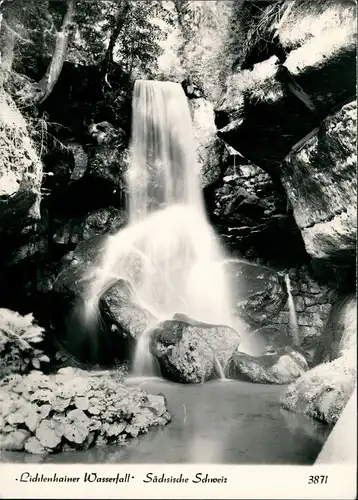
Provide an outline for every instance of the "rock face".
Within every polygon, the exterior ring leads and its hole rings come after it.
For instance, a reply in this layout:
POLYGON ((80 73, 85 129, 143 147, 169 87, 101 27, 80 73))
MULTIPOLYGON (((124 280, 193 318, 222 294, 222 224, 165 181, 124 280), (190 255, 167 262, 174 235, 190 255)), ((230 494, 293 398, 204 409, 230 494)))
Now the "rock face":
POLYGON ((228 155, 224 143, 217 136, 214 111, 212 104, 204 98, 196 98, 189 101, 192 116, 194 135, 197 149, 197 153, 200 170, 201 182, 203 188, 213 183, 222 177, 225 163, 228 155))
POLYGON ((33 454, 44 454, 75 449, 85 450, 95 445, 120 444, 131 438, 147 432, 151 426, 164 425, 170 421, 170 415, 166 408, 165 398, 161 395, 151 395, 136 387, 127 388, 115 372, 92 375, 85 371, 67 368, 59 370, 56 375, 46 376, 40 373, 32 373, 24 378, 19 375, 2 381, 0 388, 0 419, 2 423, 0 433, 0 449, 12 451, 26 451, 33 454))
POLYGON ((94 211, 83 217, 76 218, 64 223, 59 221, 53 235, 53 241, 58 244, 67 245, 70 243, 75 244, 92 237, 104 234, 110 234, 118 230, 124 226, 127 220, 127 216, 124 211, 113 207, 108 207, 94 211))
POLYGON ((356 297, 353 295, 344 295, 336 298, 333 304, 316 352, 315 359, 316 364, 325 363, 332 361, 344 355, 354 355, 356 342, 357 324, 357 312, 356 297))
POLYGON ((299 378, 294 384, 290 385, 282 398, 282 405, 289 410, 301 412, 330 424, 334 424, 351 396, 356 385, 356 328, 357 308, 355 298, 351 297, 339 302, 332 310, 329 330, 333 327, 335 334, 337 331, 337 337, 332 339, 332 334, 325 339, 323 347, 318 354, 317 359, 327 361, 319 364, 299 378))
POLYGON ((295 146, 285 160, 281 172, 282 181, 293 206, 295 219, 301 231, 307 252, 315 259, 322 259, 345 267, 351 265, 355 262, 357 214, 356 197, 356 100, 345 105, 336 113, 325 120, 318 129, 314 131, 300 143, 295 146))
POLYGON ((1 152, 0 163, 0 225, 2 230, 21 230, 40 219, 40 190, 42 178, 42 164, 31 139, 28 134, 27 127, 25 120, 8 94, 0 90, 0 148, 1 152))
POLYGON ((96 144, 91 150, 91 154, 89 155, 88 170, 89 175, 109 181, 115 186, 122 187, 123 175, 129 165, 129 151, 124 147, 125 135, 123 130, 116 128, 109 122, 106 121, 92 124, 89 128, 89 134, 96 144))
POLYGON ((318 2, 311 8, 304 2, 286 2, 281 4, 264 6, 256 21, 257 34, 248 34, 246 42, 256 54, 252 62, 252 69, 243 69, 244 61, 228 79, 226 91, 216 110, 216 121, 221 138, 245 157, 281 181, 289 198, 297 225, 301 232, 307 253, 314 259, 345 268, 355 268, 356 188, 356 157, 355 153, 356 111, 354 80, 356 49, 356 8, 353 2, 318 2), (271 46, 264 50, 261 41, 271 39, 271 46), (272 9, 276 9, 280 22, 276 24, 272 9))
POLYGON ((224 367, 239 345, 240 336, 232 329, 226 326, 205 324, 179 315, 171 320, 165 321, 156 326, 152 331, 150 348, 151 352, 157 359, 163 376, 175 381, 185 383, 201 383, 219 375, 217 361, 224 367))
MULTIPOLYGON (((262 17, 256 20, 257 30, 262 39, 275 39, 277 47, 271 47, 271 52, 261 57, 264 52, 257 46, 257 57, 252 69, 238 70, 228 79, 226 92, 217 108, 217 125, 220 130, 219 135, 229 144, 251 161, 265 169, 270 173, 279 174, 280 163, 294 145, 318 125, 335 108, 354 96, 356 16, 354 2, 316 2, 312 8, 304 2, 286 2, 278 6, 280 22, 276 24, 277 17, 268 15, 272 5, 261 8, 262 17), (266 33, 261 32, 262 26, 266 27, 266 33), (260 124, 259 133, 256 127, 260 124)), ((251 40, 245 40, 248 46, 253 45, 251 40)))
POLYGON ((280 312, 287 300, 287 293, 286 288, 284 285, 283 277, 278 274, 272 274, 265 282, 266 287, 264 291, 258 292, 252 295, 247 299, 241 302, 237 306, 237 313, 248 323, 253 326, 267 325, 272 322, 273 318, 280 312))
POLYGON ((233 151, 230 160, 231 165, 225 172, 222 182, 216 184, 213 194, 213 222, 225 244, 234 252, 239 252, 241 256, 251 259, 259 259, 263 262, 286 267, 291 267, 307 261, 307 255, 301 234, 294 219, 292 209, 282 185, 276 181, 267 173, 260 168, 247 162, 237 152, 233 151))
POLYGON ((106 238, 103 236, 97 236, 83 241, 77 245, 74 251, 67 255, 64 263, 60 272, 56 278, 52 288, 54 292, 73 298, 81 295, 85 292, 89 282, 90 276, 87 275, 91 267, 99 263, 103 253, 106 238))
MULTIPOLYGON (((331 307, 331 303, 335 294, 334 289, 317 281, 312 275, 313 271, 310 266, 305 265, 299 268, 291 268, 287 273, 289 277, 293 306, 297 320, 298 328, 298 335, 301 347, 307 351, 309 351, 311 356, 314 355, 323 333, 331 307)), ((271 325, 277 327, 285 333, 291 335, 292 327, 288 300, 277 315, 271 319, 271 325)))
POLYGON ((256 383, 262 383, 285 384, 292 382, 304 373, 308 368, 306 360, 302 353, 287 347, 280 348, 273 354, 267 354, 256 357, 243 353, 239 352, 233 355, 229 362, 225 371, 227 378, 231 378, 248 381, 256 383))

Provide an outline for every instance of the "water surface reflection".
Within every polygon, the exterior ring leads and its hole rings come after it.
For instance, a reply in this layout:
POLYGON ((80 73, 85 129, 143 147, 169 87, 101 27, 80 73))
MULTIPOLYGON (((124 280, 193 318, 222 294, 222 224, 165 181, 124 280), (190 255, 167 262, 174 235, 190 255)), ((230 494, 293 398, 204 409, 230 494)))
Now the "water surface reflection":
POLYGON ((45 458, 16 453, 4 453, 1 460, 21 462, 72 463, 211 463, 238 464, 313 464, 330 432, 330 428, 305 416, 283 410, 279 404, 279 398, 284 390, 283 386, 256 384, 234 381, 215 381, 199 385, 180 385, 157 379, 140 382, 143 388, 153 393, 163 393, 167 396, 168 405, 173 417, 171 423, 165 427, 155 428, 147 434, 131 441, 123 446, 108 446, 91 449, 85 452, 69 452, 49 456, 45 458))

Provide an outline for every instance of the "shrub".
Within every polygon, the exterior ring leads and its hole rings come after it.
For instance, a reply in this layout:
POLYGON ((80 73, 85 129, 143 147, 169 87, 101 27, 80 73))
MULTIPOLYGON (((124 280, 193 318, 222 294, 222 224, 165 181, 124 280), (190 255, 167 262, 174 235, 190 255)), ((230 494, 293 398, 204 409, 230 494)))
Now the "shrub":
POLYGON ((0 357, 1 361, 0 370, 0 380, 11 373, 18 373, 22 374, 27 373, 31 370, 41 368, 41 364, 49 362, 49 359, 37 345, 43 341, 44 333, 44 329, 34 323, 34 319, 32 314, 28 314, 24 316, 8 309, 0 308, 0 357))
POLYGON ((170 421, 170 415, 167 410, 164 395, 150 395, 139 387, 122 385, 122 374, 117 372, 87 372, 69 367, 60 370, 54 375, 45 375, 39 372, 33 372, 26 376, 14 375, 7 377, 0 382, 0 449, 12 451, 26 451, 33 454, 43 454, 80 449, 85 450, 93 446, 124 443, 131 438, 147 432, 151 427, 165 425, 170 421))

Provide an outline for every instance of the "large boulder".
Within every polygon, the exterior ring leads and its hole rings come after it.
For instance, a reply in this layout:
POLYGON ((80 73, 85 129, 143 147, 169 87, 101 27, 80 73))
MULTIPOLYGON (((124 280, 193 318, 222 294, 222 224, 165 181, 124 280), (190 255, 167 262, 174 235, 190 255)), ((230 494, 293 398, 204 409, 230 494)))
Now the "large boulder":
POLYGON ((11 98, 6 92, 0 90, 0 148, 1 152, 0 159, 0 226, 2 230, 20 230, 33 224, 40 219, 40 205, 41 195, 40 191, 43 171, 41 162, 28 132, 27 123, 11 98))
POLYGON ((151 335, 150 351, 158 360, 162 375, 174 381, 185 383, 201 383, 220 375, 220 366, 224 369, 228 361, 239 345, 240 337, 236 331, 229 327, 221 325, 215 325, 199 322, 182 315, 174 315, 173 319, 161 322, 152 330, 151 335))
POLYGON ((230 360, 225 371, 226 377, 258 383, 285 384, 292 382, 304 373, 308 368, 306 360, 302 353, 289 347, 284 347, 271 354, 265 354, 261 356, 253 356, 240 352, 234 354, 230 360))
POLYGON ((132 340, 137 340, 146 329, 156 321, 155 316, 139 304, 136 296, 134 288, 131 283, 125 280, 120 280, 105 292, 100 299, 100 308, 106 321, 110 324, 111 330, 118 333, 121 337, 128 338, 132 340))
POLYGON ((320 364, 307 372, 291 385, 288 388, 281 399, 282 406, 286 409, 302 413, 332 425, 335 424, 352 394, 356 384, 356 367, 351 364, 343 355, 332 362, 320 364))
POLYGON ((357 309, 355 298, 350 297, 340 301, 332 309, 327 328, 324 334, 326 338, 321 340, 325 343, 317 355, 316 361, 325 361, 313 368, 288 387, 281 401, 285 408, 294 411, 301 412, 330 424, 335 424, 352 394, 356 384, 356 363, 357 309))
POLYGON ((296 222, 301 231, 307 252, 315 259, 329 261, 344 267, 355 264, 357 213, 356 192, 356 116, 357 112, 356 101, 352 101, 322 122, 319 128, 313 132, 294 147, 283 163, 281 174, 282 181, 292 205, 296 222))

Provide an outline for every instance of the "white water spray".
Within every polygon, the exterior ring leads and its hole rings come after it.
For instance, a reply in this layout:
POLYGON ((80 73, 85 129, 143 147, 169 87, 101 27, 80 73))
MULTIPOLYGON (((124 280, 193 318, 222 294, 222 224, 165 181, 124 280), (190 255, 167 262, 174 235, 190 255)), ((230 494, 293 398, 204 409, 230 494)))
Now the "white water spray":
POLYGON ((286 287, 288 295, 288 302, 290 322, 291 333, 293 338, 294 345, 299 346, 300 344, 298 329, 297 315, 296 312, 294 301, 291 290, 291 284, 290 279, 288 273, 287 275, 286 273, 285 278, 286 287))
MULTIPOLYGON (((107 240, 101 266, 97 270, 89 292, 91 312, 103 293, 120 278, 128 280, 134 285, 137 302, 151 312, 158 320, 169 319, 176 313, 183 313, 197 320, 214 324, 225 324, 232 327, 238 326, 232 315, 232 300, 231 287, 222 262, 225 258, 213 231, 206 217, 199 178, 190 112, 186 97, 181 86, 175 83, 154 81, 136 81, 134 88, 131 155, 131 166, 128 172, 129 204, 129 225, 107 240)), ((137 344, 133 368, 137 375, 153 375, 149 358, 149 336, 145 332, 137 344)))

